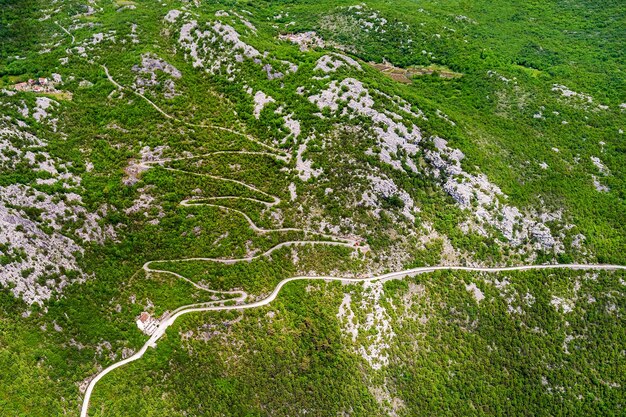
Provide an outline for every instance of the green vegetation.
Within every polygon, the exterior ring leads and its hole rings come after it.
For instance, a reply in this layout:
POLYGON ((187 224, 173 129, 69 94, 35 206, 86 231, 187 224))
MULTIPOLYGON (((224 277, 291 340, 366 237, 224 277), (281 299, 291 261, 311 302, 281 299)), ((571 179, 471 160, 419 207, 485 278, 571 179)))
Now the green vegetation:
MULTIPOLYGON (((85 383, 103 368, 140 349, 147 339, 134 322, 143 310, 158 317, 181 306, 213 300, 213 294, 193 286, 189 281, 213 290, 243 289, 253 301, 266 297, 283 278, 305 274, 361 276, 435 264, 626 263, 626 147, 626 91, 624 15, 622 2, 388 1, 327 1, 171 1, 72 0, 53 5, 40 0, 0 0, 0 128, 24 133, 13 137, 0 130, 0 227, 15 233, 0 244, 0 402, 0 415, 78 415, 85 383), (435 135, 463 153, 463 172, 486 178, 503 192, 498 200, 536 218, 558 212, 560 219, 544 221, 563 249, 541 247, 529 236, 515 247, 494 224, 480 223, 476 201, 463 208, 444 190, 448 173, 435 177, 428 152, 436 152, 435 135), (422 131, 415 156, 400 148, 389 157, 403 162, 400 170, 383 161, 378 125, 367 115, 355 113, 346 100, 337 100, 337 110, 321 109, 308 98, 349 77, 360 80, 373 102, 371 108, 410 130, 413 123, 422 131), (182 27, 193 19, 205 31, 216 19, 233 28, 244 42, 259 51, 260 64, 218 43, 206 43, 204 69, 180 42, 182 27), (186 258, 237 259, 258 256, 285 242, 333 240, 329 236, 357 238, 359 246, 287 245, 251 261, 228 264, 186 258), (15 270, 16 281, 6 280, 15 265, 52 256, 48 247, 32 257, 26 249, 51 243, 64 250, 41 274, 34 261, 15 270), (12 91, 16 83, 61 75, 54 92, 12 91), (327 74, 315 69, 319 59, 335 52, 356 60, 360 70, 346 63, 327 74), (306 51, 279 36, 315 31, 326 44, 306 51), (20 282, 51 289, 50 299, 28 305, 18 292, 20 282), (143 65, 146 57, 174 66, 181 77, 143 65), (274 99, 256 110, 253 95, 260 91, 274 99), (36 110, 44 96, 56 101, 42 113, 36 110), (287 127, 286 117, 299 121, 299 136, 287 127), (154 269, 179 273, 147 273, 141 267, 149 261, 154 269), (391 191, 373 188, 374 180, 397 187, 391 191), (172 23, 163 19, 173 8, 182 12, 172 23), (300 165, 307 165, 320 175, 303 176, 300 165), (269 79, 266 64, 283 77, 269 79)), ((99 382, 92 398, 90 416, 135 416, 231 415, 235 416, 520 415, 620 415, 625 405, 624 273, 549 271, 498 274, 440 272, 386 282, 379 300, 367 286, 319 282, 291 282, 270 306, 243 311, 189 314, 181 317, 141 360, 114 371, 99 382), (362 355, 380 334, 389 363, 376 370, 362 355), (346 316, 338 317, 347 295, 360 332, 353 340, 346 316), (390 328, 363 325, 381 307, 390 328), (474 283, 484 297, 478 304, 466 286, 474 283)))
POLYGON ((201 314, 185 317, 170 330, 157 349, 140 361, 120 370, 105 380, 94 398, 95 415, 154 414, 182 415, 184 411, 200 414, 259 415, 295 415, 305 410, 316 415, 333 415, 345 411, 357 416, 386 415, 391 407, 400 415, 434 415, 531 414, 535 415, 586 414, 611 415, 625 401, 620 388, 625 382, 620 350, 625 333, 616 312, 624 308, 623 287, 619 282, 625 274, 592 274, 548 271, 501 274, 435 273, 385 284, 382 305, 390 316, 394 334, 389 340, 389 365, 375 372, 358 352, 360 340, 353 344, 336 314, 344 293, 352 293, 352 306, 360 323, 373 306, 367 302, 356 312, 360 299, 367 300, 367 293, 358 285, 291 283, 271 306, 239 313, 201 314), (478 305, 464 285, 474 282, 486 296, 478 305), (557 296, 574 305, 573 311, 565 314, 552 304, 557 296))

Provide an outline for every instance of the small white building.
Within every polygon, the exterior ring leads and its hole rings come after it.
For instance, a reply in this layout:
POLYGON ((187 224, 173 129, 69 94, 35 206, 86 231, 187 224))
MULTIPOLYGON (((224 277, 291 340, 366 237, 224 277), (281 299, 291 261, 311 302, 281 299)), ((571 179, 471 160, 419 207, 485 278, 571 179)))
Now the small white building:
POLYGON ((139 329, 144 333, 148 335, 152 335, 158 327, 159 321, 146 312, 142 312, 138 318, 137 317, 136 323, 139 329))

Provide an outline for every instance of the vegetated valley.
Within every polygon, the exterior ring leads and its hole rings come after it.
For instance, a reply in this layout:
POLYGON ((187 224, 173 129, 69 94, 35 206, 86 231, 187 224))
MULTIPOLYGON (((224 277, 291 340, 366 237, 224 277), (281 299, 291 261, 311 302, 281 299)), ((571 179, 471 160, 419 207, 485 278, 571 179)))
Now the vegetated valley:
POLYGON ((622 2, 560 1, 547 2, 375 0, 371 1, 107 0, 0 0, 0 416, 306 416, 619 415, 626 413, 626 226, 626 10, 622 2))

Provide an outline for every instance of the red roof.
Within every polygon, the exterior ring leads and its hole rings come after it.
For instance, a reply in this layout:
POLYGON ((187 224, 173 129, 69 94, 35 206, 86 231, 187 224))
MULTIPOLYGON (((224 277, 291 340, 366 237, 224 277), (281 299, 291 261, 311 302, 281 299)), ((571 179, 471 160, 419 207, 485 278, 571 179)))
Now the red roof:
POLYGON ((144 323, 150 318, 150 315, 146 312, 142 312, 139 318, 140 321, 144 323))

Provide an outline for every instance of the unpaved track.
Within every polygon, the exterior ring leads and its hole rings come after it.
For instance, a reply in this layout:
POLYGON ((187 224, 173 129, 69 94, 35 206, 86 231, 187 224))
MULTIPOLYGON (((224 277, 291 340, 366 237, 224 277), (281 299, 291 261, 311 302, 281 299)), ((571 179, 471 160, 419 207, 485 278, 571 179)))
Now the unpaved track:
MULTIPOLYGON (((250 309, 267 305, 276 299, 281 289, 289 282, 300 280, 313 280, 336 281, 347 283, 369 282, 381 280, 400 279, 418 274, 442 270, 451 271, 466 271, 494 273, 512 271, 522 271, 548 269, 591 270, 626 270, 626 266, 616 265, 608 265, 563 264, 559 265, 532 265, 508 267, 474 267, 452 266, 436 266, 415 268, 366 278, 347 278, 327 276, 300 276, 288 278, 280 281, 271 294, 264 299, 247 304, 225 305, 216 305, 228 301, 243 302, 247 295, 242 291, 225 291, 224 294, 238 294, 239 297, 228 300, 218 301, 189 305, 176 309, 170 317, 160 325, 156 331, 137 353, 130 357, 114 364, 100 372, 90 383, 86 391, 81 411, 81 417, 87 417, 90 397, 97 382, 108 373, 126 364, 140 359, 150 346, 156 347, 156 342, 164 335, 166 330, 182 315, 195 312, 217 311, 250 309)), ((160 272, 170 272, 150 269, 148 262, 144 267, 145 271, 160 272)), ((179 278, 187 279, 176 273, 179 278)))
POLYGON ((217 125, 209 124, 198 124, 190 123, 175 117, 169 114, 162 109, 155 103, 144 95, 139 92, 134 90, 131 88, 127 88, 117 82, 110 74, 108 69, 105 65, 101 65, 109 81, 119 90, 129 91, 145 100, 162 115, 166 118, 188 126, 205 128, 219 130, 241 136, 257 144, 278 154, 276 157, 285 161, 290 160, 290 155, 286 155, 280 150, 264 143, 260 141, 251 135, 229 128, 217 125))
MULTIPOLYGON (((190 172, 169 167, 162 167, 167 170, 206 177, 210 179, 235 183, 242 186, 271 200, 265 201, 249 197, 229 196, 196 198, 184 200, 179 204, 187 207, 204 205, 221 209, 239 214, 245 218, 252 230, 260 234, 275 232, 302 232, 307 236, 313 236, 328 240, 307 240, 282 242, 258 255, 235 259, 209 258, 200 257, 146 262, 142 268, 146 274, 155 273, 169 274, 178 279, 182 279, 199 289, 212 293, 237 297, 183 306, 175 309, 167 320, 163 321, 140 350, 133 355, 104 369, 91 380, 85 393, 81 410, 81 417, 87 417, 90 399, 95 386, 103 377, 115 369, 141 358, 149 347, 156 347, 156 343, 165 333, 168 328, 182 315, 195 312, 217 311, 250 309, 267 305, 276 299, 281 289, 289 282, 300 280, 313 280, 336 281, 348 283, 368 282, 381 280, 398 279, 413 275, 441 270, 485 272, 495 273, 510 271, 520 271, 546 269, 595 270, 626 270, 626 266, 614 265, 596 265, 574 264, 552 265, 532 265, 509 267, 492 267, 437 266, 416 268, 365 278, 347 278, 327 276, 298 276, 285 279, 279 282, 270 295, 264 299, 245 304, 248 294, 240 290, 222 291, 212 290, 189 279, 175 272, 153 268, 151 264, 167 262, 176 263, 197 261, 230 264, 248 262, 271 255, 275 251, 286 246, 309 245, 332 245, 349 247, 355 249, 358 241, 354 239, 324 234, 304 229, 290 228, 266 229, 257 226, 249 216, 241 211, 230 207, 204 202, 228 199, 238 199, 252 201, 262 204, 269 208, 281 203, 280 198, 269 194, 250 185, 237 180, 206 174, 190 172)), ((165 112, 149 99, 140 93, 122 86, 111 77, 107 68, 103 65, 107 78, 120 90, 128 90, 144 99, 165 117, 192 126, 216 129, 240 135, 274 152, 220 151, 197 156, 174 158, 141 162, 142 166, 147 169, 153 166, 181 160, 197 158, 223 153, 260 154, 267 155, 287 162, 290 158, 277 149, 263 143, 249 135, 219 126, 190 124, 175 118, 165 112)))
POLYGON ((261 254, 235 259, 209 258, 202 257, 167 260, 161 260, 146 262, 142 268, 147 274, 154 273, 170 274, 176 278, 184 280, 196 288, 213 294, 230 295, 237 297, 179 307, 172 312, 172 317, 162 323, 137 353, 106 368, 92 379, 86 391, 81 411, 81 416, 87 416, 90 398, 94 388, 98 381, 107 374, 117 368, 141 358, 150 346, 156 347, 156 342, 165 332, 168 327, 181 315, 188 312, 210 310, 214 308, 231 309, 219 304, 226 302, 234 303, 241 308, 250 308, 261 304, 255 303, 243 304, 248 295, 243 291, 236 290, 228 291, 216 291, 201 285, 175 272, 151 268, 152 264, 160 262, 169 262, 176 263, 196 261, 232 264, 243 262, 249 262, 262 257, 267 257, 277 250, 287 246, 310 245, 320 245, 343 246, 354 249, 359 241, 355 239, 335 236, 299 228, 285 228, 267 229, 260 227, 245 213, 234 208, 217 204, 220 200, 235 199, 251 201, 264 205, 268 209, 280 204, 281 199, 244 182, 237 180, 204 173, 193 172, 165 166, 166 163, 184 160, 196 159, 221 154, 240 154, 269 156, 278 160, 288 162, 290 158, 279 150, 263 143, 249 135, 230 129, 218 126, 191 124, 175 118, 159 108, 156 104, 139 92, 126 88, 115 81, 109 72, 107 67, 102 65, 108 79, 117 89, 130 91, 145 100, 166 118, 191 126, 217 129, 239 135, 273 152, 263 151, 259 152, 240 150, 218 151, 192 156, 169 158, 141 162, 137 164, 146 170, 157 165, 168 171, 204 177, 213 180, 234 183, 262 196, 271 201, 266 201, 251 197, 231 196, 205 197, 182 200, 180 204, 186 207, 203 206, 214 207, 240 215, 246 220, 252 230, 259 234, 289 232, 300 232, 304 235, 327 240, 304 240, 281 242, 261 254), (212 200, 216 203, 205 203, 212 200))
POLYGON ((65 33, 71 37, 71 44, 74 44, 75 42, 75 38, 73 34, 71 33, 65 28, 58 23, 58 21, 53 22, 62 29, 65 33))

